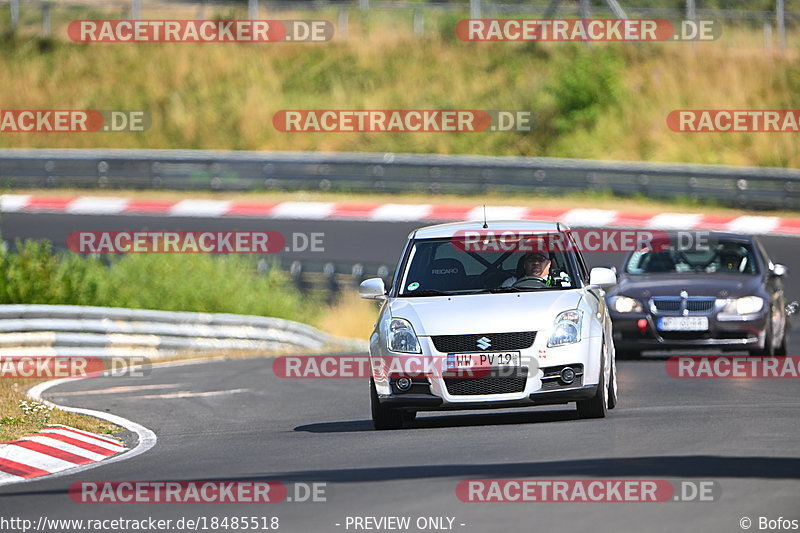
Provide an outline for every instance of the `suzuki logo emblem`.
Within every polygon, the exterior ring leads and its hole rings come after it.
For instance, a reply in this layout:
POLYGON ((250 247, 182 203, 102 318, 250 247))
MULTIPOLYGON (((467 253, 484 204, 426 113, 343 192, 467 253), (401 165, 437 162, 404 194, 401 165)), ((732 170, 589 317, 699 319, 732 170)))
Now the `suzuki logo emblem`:
POLYGON ((476 341, 476 343, 477 347, 483 350, 488 349, 491 345, 491 340, 486 337, 482 337, 476 341))

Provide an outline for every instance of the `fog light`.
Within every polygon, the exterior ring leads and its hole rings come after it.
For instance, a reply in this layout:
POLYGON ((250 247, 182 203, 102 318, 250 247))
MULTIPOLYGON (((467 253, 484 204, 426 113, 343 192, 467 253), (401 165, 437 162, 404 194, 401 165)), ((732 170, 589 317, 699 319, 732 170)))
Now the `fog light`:
POLYGON ((641 332, 643 332, 647 329, 648 325, 647 319, 643 318, 638 320, 637 325, 641 332))
POLYGON ((569 367, 564 367, 560 373, 560 377, 561 381, 567 384, 571 384, 575 378, 575 371, 569 367))
POLYGON ((405 392, 409 390, 412 384, 411 378, 405 377, 401 377, 397 379, 396 384, 397 389, 401 392, 405 392))

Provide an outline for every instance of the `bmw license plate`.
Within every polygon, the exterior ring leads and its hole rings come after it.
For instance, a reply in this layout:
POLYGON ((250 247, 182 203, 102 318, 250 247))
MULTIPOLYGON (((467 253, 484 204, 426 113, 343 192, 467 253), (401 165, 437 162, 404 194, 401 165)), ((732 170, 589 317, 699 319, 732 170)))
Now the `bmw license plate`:
POLYGON ((708 317, 660 317, 657 322, 657 328, 661 331, 705 331, 709 329, 708 317))
POLYGON ((447 369, 495 368, 511 368, 520 366, 520 351, 508 351, 506 352, 464 353, 449 353, 447 356, 447 369))

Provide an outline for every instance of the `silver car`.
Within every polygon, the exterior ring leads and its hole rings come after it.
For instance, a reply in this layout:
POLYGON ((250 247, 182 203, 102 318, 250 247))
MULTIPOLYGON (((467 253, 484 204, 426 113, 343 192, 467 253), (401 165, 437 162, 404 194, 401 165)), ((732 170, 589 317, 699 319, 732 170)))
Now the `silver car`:
POLYGON ((370 342, 370 358, 373 370, 370 385, 372 417, 376 430, 407 427, 419 411, 520 407, 575 402, 581 418, 603 418, 617 403, 616 367, 611 323, 604 299, 604 290, 615 284, 615 274, 605 267, 588 270, 567 226, 559 223, 532 221, 494 221, 445 224, 421 228, 410 234, 389 289, 380 278, 367 279, 359 286, 361 298, 384 300, 370 342))

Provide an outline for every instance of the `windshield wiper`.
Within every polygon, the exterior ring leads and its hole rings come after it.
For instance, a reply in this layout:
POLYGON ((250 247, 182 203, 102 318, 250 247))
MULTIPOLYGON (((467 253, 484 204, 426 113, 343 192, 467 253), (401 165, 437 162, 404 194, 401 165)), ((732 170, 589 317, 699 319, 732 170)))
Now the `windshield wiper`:
POLYGON ((454 293, 442 291, 434 289, 424 289, 419 291, 407 292, 399 296, 407 297, 430 296, 438 296, 451 295, 454 293))

